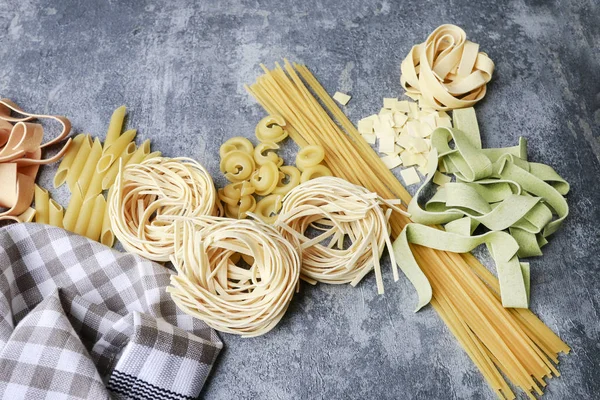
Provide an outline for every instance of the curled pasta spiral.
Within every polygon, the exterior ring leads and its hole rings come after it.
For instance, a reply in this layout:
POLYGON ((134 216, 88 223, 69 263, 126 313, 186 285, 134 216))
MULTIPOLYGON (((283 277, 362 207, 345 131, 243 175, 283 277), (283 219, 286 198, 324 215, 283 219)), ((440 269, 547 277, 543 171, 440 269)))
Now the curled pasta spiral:
MULTIPOLYGON (((384 201, 376 194, 342 179, 333 177, 320 177, 306 182, 293 189, 284 197, 283 205, 275 224, 285 238, 295 244, 302 256, 301 278, 310 283, 322 282, 332 284, 342 284, 349 283, 354 286, 369 272, 375 269, 379 294, 384 292, 379 261, 385 245, 391 250, 390 234, 388 221, 392 208, 404 213, 389 202, 384 201), (380 205, 392 207, 385 212, 380 205), (311 227, 314 234, 310 234, 311 227)), ((398 279, 397 268, 392 250, 390 252, 395 280, 398 279)))
POLYGON ((108 199, 109 211, 113 232, 126 250, 138 254, 155 261, 168 261, 170 256, 174 253, 175 243, 174 217, 185 217, 189 218, 208 215, 219 215, 220 211, 215 188, 209 173, 197 162, 188 158, 173 158, 155 157, 138 164, 128 165, 119 172, 114 186, 109 193, 108 199))
POLYGON ((414 46, 401 64, 401 83, 408 95, 418 100, 421 107, 432 108, 438 110, 448 110, 473 106, 486 95, 486 84, 490 81, 494 68, 494 62, 483 52, 479 52, 479 45, 467 40, 465 32, 458 26, 447 24, 439 27, 431 33, 425 42, 414 46))
POLYGON ((171 286, 167 288, 174 302, 185 312, 204 321, 213 328, 220 331, 250 337, 265 334, 277 324, 286 311, 298 282, 300 267, 300 258, 295 248, 272 227, 259 221, 216 218, 197 218, 179 222, 182 240, 176 241, 176 251, 171 259, 177 271, 171 278, 171 286), (248 263, 250 267, 238 266, 240 256, 248 263))

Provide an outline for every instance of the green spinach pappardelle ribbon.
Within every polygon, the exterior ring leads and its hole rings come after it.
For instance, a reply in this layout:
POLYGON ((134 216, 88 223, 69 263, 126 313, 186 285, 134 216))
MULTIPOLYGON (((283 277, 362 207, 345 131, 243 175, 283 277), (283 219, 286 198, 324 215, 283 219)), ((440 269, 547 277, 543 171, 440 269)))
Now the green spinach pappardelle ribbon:
POLYGON ((503 307, 527 308, 529 301, 529 264, 520 262, 519 258, 542 255, 541 249, 547 242, 546 238, 557 230, 568 214, 568 206, 565 197, 569 190, 569 184, 548 165, 527 161, 526 140, 522 137, 516 147, 483 149, 474 108, 453 110, 454 128, 438 128, 431 134, 432 150, 429 158, 427 179, 409 204, 408 210, 414 223, 407 224, 392 246, 399 266, 414 286, 418 295, 417 311, 430 302, 432 290, 428 280, 414 259, 409 243, 446 251, 461 253, 467 252, 484 243, 495 261, 499 281, 503 307), (454 175, 455 180, 438 187, 432 180, 437 170, 454 175), (473 236, 474 232, 479 226, 484 233, 473 236), (445 230, 424 225, 443 225, 445 230))

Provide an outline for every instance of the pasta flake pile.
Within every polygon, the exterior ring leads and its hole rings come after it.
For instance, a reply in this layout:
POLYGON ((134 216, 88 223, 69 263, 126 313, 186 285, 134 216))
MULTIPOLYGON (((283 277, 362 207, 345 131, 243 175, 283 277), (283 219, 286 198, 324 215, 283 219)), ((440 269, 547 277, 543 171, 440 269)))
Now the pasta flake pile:
POLYGON ((358 121, 358 131, 366 142, 373 145, 378 141, 378 151, 386 155, 380 159, 389 170, 401 166, 405 168, 400 172, 407 185, 419 183, 420 179, 414 168, 415 165, 424 176, 426 174, 431 142, 430 138, 432 131, 439 127, 452 127, 451 118, 446 112, 420 108, 417 103, 405 100, 400 101, 396 98, 384 98, 383 107, 378 114, 371 115, 358 121))

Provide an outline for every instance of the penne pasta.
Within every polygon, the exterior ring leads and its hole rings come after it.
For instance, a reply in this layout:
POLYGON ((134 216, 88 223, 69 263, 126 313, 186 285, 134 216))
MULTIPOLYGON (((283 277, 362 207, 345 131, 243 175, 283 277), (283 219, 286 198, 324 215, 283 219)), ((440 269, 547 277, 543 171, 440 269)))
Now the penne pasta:
POLYGON ((88 157, 92 149, 92 140, 90 136, 86 134, 82 140, 82 142, 72 164, 67 173, 66 180, 69 189, 73 194, 78 179, 88 159, 88 157))
POLYGON ((150 140, 145 140, 142 144, 136 151, 127 163, 124 165, 137 164, 141 163, 150 153, 150 140))
MULTIPOLYGON (((125 166, 132 157, 136 151, 136 146, 132 141, 125 149, 121 154, 119 158, 106 172, 102 177, 101 182, 101 190, 105 190, 110 188, 114 182, 119 170, 119 163, 122 162, 125 166)), ((90 193, 96 190, 94 181, 88 190, 90 193)))
POLYGON ((91 216, 95 203, 95 198, 89 198, 84 200, 81 207, 74 227, 73 232, 79 235, 85 235, 91 216))
POLYGON ((147 155, 144 159, 144 161, 148 160, 149 159, 157 157, 161 157, 162 155, 163 154, 159 151, 155 151, 147 155))
MULTIPOLYGON (((100 243, 101 243, 109 247, 113 247, 115 238, 112 230, 109 211, 109 207, 105 207, 100 238, 100 243)), ((113 187, 110 188, 107 198, 110 198, 111 193, 113 189, 113 187)))
POLYGON ((101 156, 102 152, 102 147, 99 139, 96 138, 93 145, 92 149, 90 153, 83 169, 82 169, 77 182, 81 189, 84 199, 91 182, 91 181, 96 170, 96 166, 101 156))
POLYGON ((101 173, 107 171, 110 167, 125 149, 133 140, 137 132, 134 128, 125 132, 109 147, 105 147, 102 156, 98 162, 96 168, 96 172, 101 173))
POLYGON ((49 203, 49 224, 56 227, 63 228, 63 224, 64 210, 62 206, 54 200, 50 198, 49 203))
POLYGON ((104 150, 108 149, 119 137, 121 133, 126 112, 126 106, 121 106, 114 111, 111 117, 104 144, 104 150))
POLYGON ((84 142, 86 135, 84 134, 78 134, 73 140, 70 146, 66 152, 62 160, 54 177, 53 184, 56 189, 66 182, 68 172, 72 165, 83 142, 84 142))
POLYGON ((83 201, 83 195, 80 186, 76 183, 73 192, 72 190, 71 198, 67 207, 64 214, 63 222, 63 226, 65 230, 73 231, 78 218, 83 201))
POLYGON ((47 190, 41 187, 36 184, 34 192, 35 210, 36 210, 35 219, 35 223, 48 224, 49 222, 49 194, 47 190))
POLYGON ((93 207, 89 219, 85 233, 85 236, 92 240, 98 241, 101 233, 105 213, 106 205, 106 200, 102 194, 98 194, 95 198, 93 207))

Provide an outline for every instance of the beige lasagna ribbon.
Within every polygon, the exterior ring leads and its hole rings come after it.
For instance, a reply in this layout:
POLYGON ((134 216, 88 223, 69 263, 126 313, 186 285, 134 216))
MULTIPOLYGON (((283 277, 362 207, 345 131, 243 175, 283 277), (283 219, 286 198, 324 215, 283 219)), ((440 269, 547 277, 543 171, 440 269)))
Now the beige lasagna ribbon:
POLYGON ((0 208, 7 209, 0 212, 0 220, 10 220, 18 222, 29 221, 33 218, 34 212, 30 207, 34 194, 35 181, 40 165, 52 163, 63 157, 71 142, 70 138, 59 152, 50 158, 42 159, 42 149, 52 145, 62 140, 69 134, 71 127, 70 121, 66 118, 61 116, 44 115, 27 113, 10 100, 1 98, 0 103, 0 189, 0 208), (43 128, 40 124, 29 122, 35 119, 51 119, 57 121, 62 127, 59 135, 42 144, 44 132, 43 128), (12 116, 13 112, 22 116, 12 116))
POLYGON ((472 106, 484 97, 486 93, 486 84, 490 81, 494 68, 494 63, 485 53, 479 51, 479 45, 467 40, 464 30, 454 25, 446 24, 439 27, 431 33, 425 42, 414 46, 401 64, 401 83, 408 95, 418 101, 421 108, 431 108, 437 110, 448 110, 468 107, 472 106))

